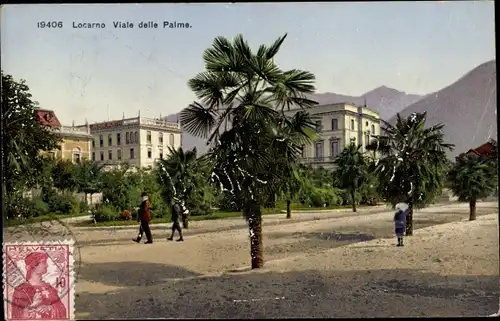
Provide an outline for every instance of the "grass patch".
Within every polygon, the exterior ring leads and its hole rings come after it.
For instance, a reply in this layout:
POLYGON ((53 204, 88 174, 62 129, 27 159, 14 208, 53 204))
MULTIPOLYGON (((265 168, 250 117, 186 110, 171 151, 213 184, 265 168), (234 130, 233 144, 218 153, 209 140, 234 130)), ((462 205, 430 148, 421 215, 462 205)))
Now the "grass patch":
POLYGON ((90 215, 87 213, 63 214, 57 214, 51 213, 46 215, 36 217, 17 219, 9 219, 11 220, 5 219, 3 220, 4 226, 5 227, 10 227, 29 224, 38 223, 48 221, 61 220, 61 219, 77 217, 86 216, 90 215))

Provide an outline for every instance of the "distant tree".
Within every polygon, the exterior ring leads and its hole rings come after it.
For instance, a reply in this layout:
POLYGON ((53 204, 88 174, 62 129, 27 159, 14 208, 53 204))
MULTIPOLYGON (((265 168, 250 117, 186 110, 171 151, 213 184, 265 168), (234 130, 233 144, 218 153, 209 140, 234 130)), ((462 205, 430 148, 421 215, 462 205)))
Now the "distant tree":
POLYGON ((5 197, 3 204, 7 204, 7 216, 18 215, 9 200, 15 193, 19 193, 28 188, 33 187, 42 182, 44 177, 43 170, 45 161, 41 151, 50 151, 59 148, 60 139, 50 129, 39 122, 36 109, 37 103, 33 101, 29 89, 24 80, 15 81, 11 75, 7 75, 2 72, 2 94, 1 103, 2 115, 1 119, 2 125, 2 170, 3 174, 2 191, 5 197))
POLYGON ((485 198, 491 195, 495 190, 497 183, 497 171, 490 159, 473 155, 464 155, 456 158, 456 162, 448 173, 448 179, 450 183, 450 187, 454 195, 457 196, 459 201, 464 202, 469 202, 470 214, 469 220, 476 220, 476 203, 478 199, 485 198))
POLYGON ((85 193, 85 200, 88 205, 88 196, 89 194, 92 201, 93 194, 101 192, 103 187, 105 171, 104 170, 104 165, 89 160, 85 160, 73 167, 76 186, 76 189, 80 192, 85 193))
POLYGON ((406 229, 406 235, 413 235, 413 209, 427 206, 441 193, 445 179, 445 169, 447 165, 446 150, 453 150, 454 145, 443 142, 443 126, 441 123, 425 129, 426 113, 414 113, 405 118, 401 118, 398 113, 396 122, 394 126, 386 122, 382 129, 383 135, 375 136, 367 149, 379 152, 381 156, 380 160, 374 163, 372 170, 379 180, 379 194, 389 203, 394 206, 400 202, 406 202, 409 206, 409 214, 406 229))
POLYGON ((200 185, 202 173, 200 164, 197 160, 197 154, 196 149, 185 151, 181 148, 175 149, 170 147, 168 156, 158 162, 156 172, 156 178, 161 187, 163 195, 167 205, 171 205, 174 198, 178 199, 182 204, 184 214, 182 220, 184 228, 188 228, 189 224, 188 217, 189 209, 193 204, 190 202, 194 197, 193 193, 202 188, 200 185))
POLYGON ((350 194, 352 203, 352 208, 353 212, 357 212, 356 205, 356 193, 361 186, 366 182, 368 178, 367 171, 368 161, 361 151, 361 145, 356 145, 355 143, 351 143, 343 149, 340 155, 336 158, 334 162, 337 167, 334 173, 338 178, 342 187, 348 190, 350 194))
POLYGON ((52 176, 53 186, 57 188, 62 191, 68 192, 72 192, 77 189, 78 185, 78 177, 76 171, 76 167, 71 161, 65 160, 58 160, 52 168, 51 172, 52 176))

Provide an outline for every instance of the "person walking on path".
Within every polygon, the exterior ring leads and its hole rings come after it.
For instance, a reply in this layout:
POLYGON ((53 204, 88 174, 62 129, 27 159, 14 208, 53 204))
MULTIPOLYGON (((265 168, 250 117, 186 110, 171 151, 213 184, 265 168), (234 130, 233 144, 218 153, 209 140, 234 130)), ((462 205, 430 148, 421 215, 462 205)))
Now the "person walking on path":
POLYGON ((404 203, 399 203, 395 205, 396 212, 394 216, 395 232, 398 241, 397 246, 400 247, 404 246, 403 241, 404 233, 405 235, 406 222, 408 211, 408 206, 404 203))
POLYGON ((138 212, 138 222, 140 222, 139 234, 136 238, 132 240, 138 243, 141 241, 143 234, 146 234, 147 242, 144 244, 149 244, 153 243, 152 234, 150 228, 149 223, 151 219, 150 212, 150 203, 147 195, 144 191, 141 195, 141 201, 138 212))
POLYGON ((174 198, 174 203, 172 207, 172 217, 171 217, 173 225, 172 226, 172 233, 168 240, 172 241, 176 230, 178 231, 179 235, 179 239, 176 240, 179 242, 183 241, 182 229, 181 228, 179 221, 179 219, 182 213, 182 209, 179 200, 175 199, 174 198))

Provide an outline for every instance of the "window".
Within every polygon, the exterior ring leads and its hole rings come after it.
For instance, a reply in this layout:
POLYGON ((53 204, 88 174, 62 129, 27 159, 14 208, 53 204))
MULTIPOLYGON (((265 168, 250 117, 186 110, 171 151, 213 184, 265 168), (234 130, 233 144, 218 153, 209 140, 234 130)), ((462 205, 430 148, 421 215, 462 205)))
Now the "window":
POLYGON ((152 158, 152 150, 153 149, 149 148, 147 150, 147 158, 150 159, 152 158))
POLYGON ((78 148, 73 149, 73 162, 76 163, 80 163, 81 161, 81 149, 77 147, 78 148))
POLYGON ((136 131, 134 135, 134 141, 135 143, 139 143, 139 133, 136 131))
POLYGON ((324 157, 323 152, 323 142, 317 142, 315 145, 315 158, 319 159, 324 157))
POLYGON ((159 143, 159 144, 163 144, 163 133, 160 132, 159 135, 159 139, 158 137, 159 143))
POLYGON ((95 145, 95 139, 93 139, 92 142, 92 148, 95 148, 96 143, 95 145))
POLYGON ((121 134, 119 133, 117 133, 116 136, 117 145, 121 145, 121 134))
POLYGON ((100 160, 103 161, 104 161, 104 153, 102 150, 100 153, 100 160))
POLYGON ((367 120, 365 123, 366 127, 370 126, 369 125, 369 122, 367 120))
POLYGON ((351 130, 354 130, 355 128, 355 123, 354 119, 351 119, 351 130))
POLYGON ((112 160, 112 150, 108 150, 108 160, 112 160))
POLYGON ((147 138, 146 136, 147 140, 147 143, 151 143, 151 131, 147 131, 147 138))
POLYGON ((117 152, 117 160, 121 160, 122 158, 122 153, 121 149, 118 149, 117 152))
POLYGON ((103 147, 103 135, 100 135, 99 137, 100 143, 100 147, 103 147))
POLYGON ((322 128, 322 124, 321 120, 316 120, 318 121, 315 121, 316 126, 316 130, 318 133, 321 132, 322 128))
POLYGON ((108 134, 108 146, 112 146, 112 134, 108 134))
POLYGON ((126 132, 126 144, 129 144, 130 143, 130 139, 129 132, 126 132))
POLYGON ((330 155, 334 157, 338 156, 339 152, 339 144, 338 140, 332 140, 331 142, 330 151, 330 155))
POLYGON ((365 135, 365 145, 368 145, 370 142, 370 131, 367 131, 365 135))
POLYGON ((301 147, 301 156, 302 158, 306 157, 306 147, 307 146, 303 145, 301 147))
POLYGON ((130 157, 128 158, 133 159, 135 158, 134 152, 134 148, 130 148, 130 157))
POLYGON ((135 141, 135 140, 134 137, 135 139, 134 133, 135 132, 130 132, 130 142, 132 145, 135 141))
POLYGON ((371 134, 374 135, 375 135, 375 126, 376 125, 372 124, 371 129, 371 134))
POLYGON ((338 119, 332 119, 331 122, 332 131, 334 130, 338 130, 338 119))
POLYGON ((96 157, 95 152, 92 152, 92 161, 95 161, 96 159, 96 157))
POLYGON ((170 134, 169 139, 169 143, 172 147, 174 144, 174 134, 170 134))
POLYGON ((159 149, 159 158, 162 159, 163 159, 163 149, 159 149))

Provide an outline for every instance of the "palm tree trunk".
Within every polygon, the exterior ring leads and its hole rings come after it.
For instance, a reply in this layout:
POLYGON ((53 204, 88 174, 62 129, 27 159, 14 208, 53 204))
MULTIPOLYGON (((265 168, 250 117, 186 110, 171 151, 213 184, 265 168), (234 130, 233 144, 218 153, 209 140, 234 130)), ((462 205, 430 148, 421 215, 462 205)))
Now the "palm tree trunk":
POLYGON ((406 230, 405 232, 406 236, 410 236, 413 235, 413 202, 410 200, 408 203, 408 216, 406 222, 406 230))
POLYGON ((289 219, 291 218, 291 200, 287 200, 286 203, 286 212, 287 210, 286 218, 289 219))
POLYGON ((469 203, 470 213, 469 220, 471 221, 476 220, 476 199, 472 198, 469 203))
POLYGON ((246 201, 243 209, 244 215, 247 218, 249 227, 250 241, 251 267, 253 269, 261 268, 264 264, 263 255, 262 228, 262 217, 260 208, 256 202, 252 200, 253 201, 246 201))
POLYGON ((357 212, 356 205, 355 194, 355 190, 353 189, 352 188, 351 193, 352 207, 352 211, 355 212, 357 212))

